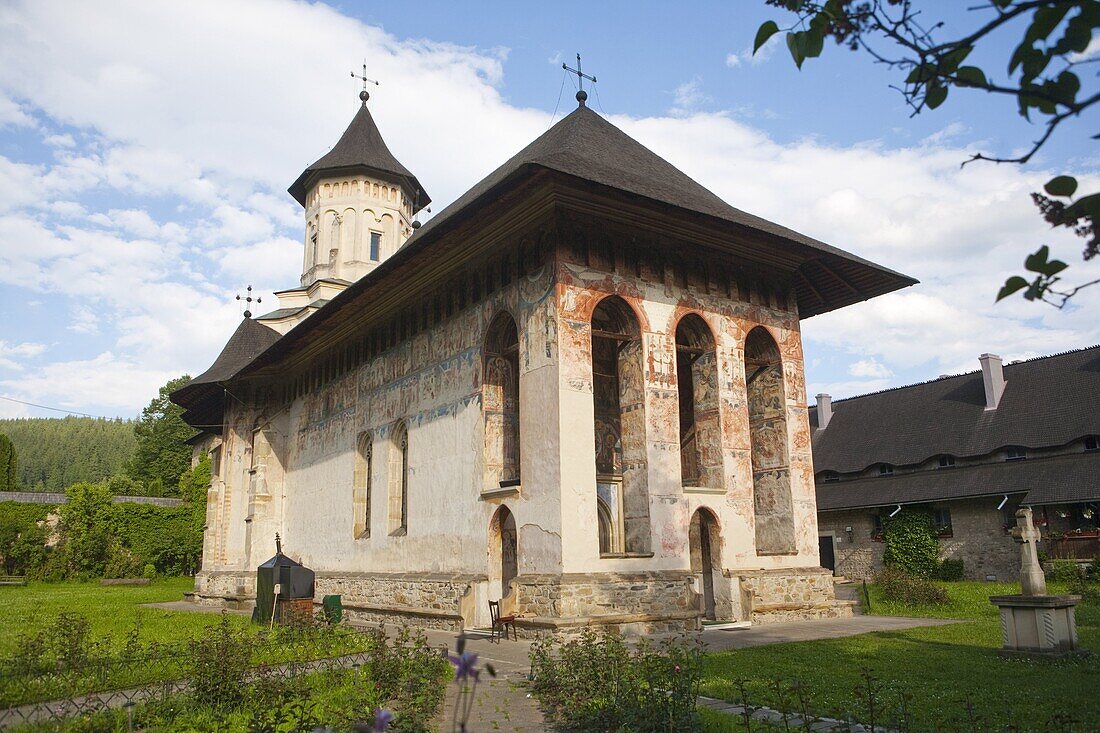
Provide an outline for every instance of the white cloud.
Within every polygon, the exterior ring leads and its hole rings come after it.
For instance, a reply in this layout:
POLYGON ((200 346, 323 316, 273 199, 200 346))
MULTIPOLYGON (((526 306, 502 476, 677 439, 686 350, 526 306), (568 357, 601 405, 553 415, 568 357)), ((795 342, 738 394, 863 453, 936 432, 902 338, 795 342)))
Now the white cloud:
POLYGON ((1078 63, 1092 58, 1100 54, 1100 36, 1094 35, 1091 39, 1085 50, 1080 53, 1071 53, 1068 57, 1069 61, 1073 63, 1078 63))
POLYGON ((48 135, 43 138, 43 142, 47 145, 52 147, 71 148, 76 147, 76 142, 71 134, 66 133, 64 134, 56 134, 48 135))
POLYGON ((20 370, 24 368, 22 361, 42 354, 47 348, 44 344, 29 342, 14 344, 0 339, 0 369, 20 370))
POLYGON ((726 65, 731 68, 738 68, 745 64, 753 66, 760 65, 770 60, 781 41, 782 34, 774 34, 754 55, 751 43, 738 53, 729 53, 726 58, 726 65))
POLYGON ((673 93, 673 105, 669 112, 674 116, 679 117, 690 115, 700 107, 713 102, 713 99, 702 90, 703 82, 699 76, 677 86, 673 93))
POLYGON ((862 359, 850 364, 848 371, 849 374, 856 377, 868 378, 887 379, 892 376, 891 370, 884 365, 874 359, 862 359))

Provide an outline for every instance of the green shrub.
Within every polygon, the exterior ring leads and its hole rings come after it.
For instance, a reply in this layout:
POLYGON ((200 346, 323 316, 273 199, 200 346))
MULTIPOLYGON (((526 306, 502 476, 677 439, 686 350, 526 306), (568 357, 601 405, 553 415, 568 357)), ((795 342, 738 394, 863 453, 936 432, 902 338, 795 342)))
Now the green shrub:
POLYGON ((227 614, 223 613, 220 623, 209 627, 200 635, 188 643, 188 675, 191 682, 191 696, 197 704, 220 710, 230 710, 240 706, 247 692, 246 681, 251 661, 255 637, 232 627, 227 614))
POLYGON ((142 572, 142 577, 151 580, 155 579, 157 575, 156 567, 153 565, 148 563, 143 566, 142 572))
POLYGON ((534 693, 558 724, 570 730, 616 730, 644 732, 698 730, 699 718, 695 708, 695 700, 702 671, 702 654, 699 647, 668 640, 658 649, 644 641, 632 652, 619 635, 610 633, 600 635, 586 628, 577 639, 558 645, 545 637, 532 644, 531 655, 534 693))
POLYGON ((944 605, 948 603, 948 596, 945 590, 926 578, 914 575, 898 568, 886 567, 875 577, 875 582, 879 587, 885 599, 902 603, 908 605, 944 605))
POLYGON ((939 545, 934 526, 933 515, 927 511, 916 509, 904 509, 895 516, 883 518, 885 546, 883 560, 885 565, 902 569, 910 574, 929 577, 934 573, 938 566, 939 545))
POLYGON ((939 565, 933 575, 935 579, 943 581, 960 581, 964 579, 964 562, 960 559, 945 559, 939 565))
POLYGON ((1046 576, 1048 581, 1072 584, 1080 580, 1082 576, 1082 569, 1076 561, 1070 560, 1055 560, 1050 563, 1050 569, 1046 576))

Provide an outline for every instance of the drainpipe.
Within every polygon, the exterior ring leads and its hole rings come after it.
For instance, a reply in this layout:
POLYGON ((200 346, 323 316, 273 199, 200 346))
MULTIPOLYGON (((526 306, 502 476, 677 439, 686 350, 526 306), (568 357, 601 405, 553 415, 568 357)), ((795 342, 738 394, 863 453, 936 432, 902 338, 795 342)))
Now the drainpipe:
POLYGON ((1008 495, 1006 494, 1001 501, 997 507, 998 511, 1002 510, 1008 499, 1008 495))
POLYGON ((898 514, 902 509, 902 504, 899 503, 895 509, 889 514, 889 518, 892 518, 898 514))

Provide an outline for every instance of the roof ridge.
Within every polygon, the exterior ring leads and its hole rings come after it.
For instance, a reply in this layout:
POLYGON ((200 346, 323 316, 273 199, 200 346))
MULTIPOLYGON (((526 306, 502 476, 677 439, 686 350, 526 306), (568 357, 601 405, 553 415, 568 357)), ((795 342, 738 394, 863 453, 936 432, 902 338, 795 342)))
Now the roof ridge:
MULTIPOLYGON (((896 386, 839 399, 833 401, 834 405, 843 402, 849 402, 855 400, 922 386, 934 383, 981 373, 981 368, 976 370, 952 374, 941 375, 934 378, 908 384, 896 386)), ((1088 351, 1100 348, 1100 344, 1084 347, 1018 360, 1004 364, 1006 368, 1088 351)), ((809 409, 816 409, 816 405, 809 405, 809 409)))

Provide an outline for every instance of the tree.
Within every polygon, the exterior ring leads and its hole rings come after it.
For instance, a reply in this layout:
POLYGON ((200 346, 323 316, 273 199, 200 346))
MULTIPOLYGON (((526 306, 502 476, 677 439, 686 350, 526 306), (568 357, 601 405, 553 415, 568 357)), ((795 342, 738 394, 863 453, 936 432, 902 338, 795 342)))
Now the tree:
POLYGON ((64 530, 64 547, 70 572, 80 576, 102 576, 107 563, 111 542, 115 535, 114 526, 114 505, 112 495, 105 484, 79 483, 71 486, 66 490, 67 502, 59 508, 64 530))
MULTIPOLYGON (((821 54, 827 37, 854 51, 860 51, 904 75, 898 86, 914 115, 941 107, 952 90, 974 90, 1016 98, 1019 114, 1031 122, 1034 116, 1042 119, 1043 133, 1021 153, 1008 158, 978 153, 966 161, 1027 164, 1066 120, 1079 116, 1100 101, 1094 75, 1078 75, 1077 69, 1100 59, 1083 55, 1100 23, 1100 0, 993 0, 967 9, 984 15, 974 30, 947 40, 937 38, 945 24, 915 9, 913 0, 766 0, 767 4, 788 10, 797 18, 786 30, 786 44, 797 67, 821 54), (1006 27, 1022 32, 1021 40, 1007 61, 1007 79, 999 80, 977 66, 964 64, 972 52, 1006 27), (1083 90, 1082 77, 1092 86, 1083 90)), ((1088 261, 1100 253, 1096 223, 1100 216, 1100 192, 1077 196, 1078 182, 1073 176, 1060 175, 1047 182, 1044 192, 1031 194, 1043 218, 1054 227, 1066 228, 1085 240, 1083 259, 1088 261)), ((1068 264, 1051 256, 1045 244, 1023 261, 1027 274, 1010 277, 997 294, 998 301, 1020 291, 1027 300, 1045 302, 1062 309, 1079 290, 1100 283, 1100 279, 1069 287, 1059 284, 1068 264)), ((771 19, 759 27, 754 44, 754 53, 782 28, 771 19)))
POLYGON ((17 460, 14 447, 9 437, 5 433, 0 433, 0 491, 13 491, 17 490, 19 485, 17 480, 16 467, 17 460))
POLYGON ((195 432, 182 419, 183 408, 169 401, 169 395, 189 382, 190 376, 184 375, 169 382, 160 388, 158 395, 143 411, 140 420, 133 426, 137 445, 126 471, 131 478, 144 484, 147 495, 163 495, 177 485, 181 475, 188 469, 192 450, 184 441, 195 432))

